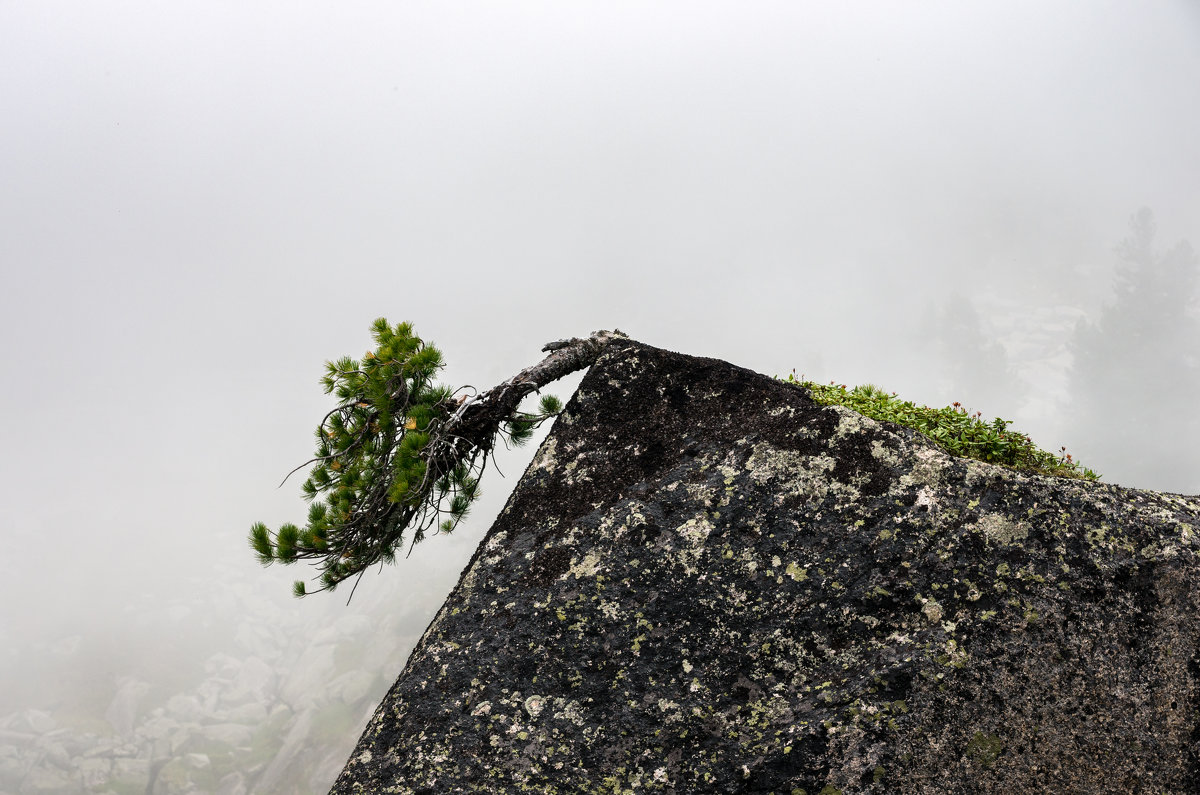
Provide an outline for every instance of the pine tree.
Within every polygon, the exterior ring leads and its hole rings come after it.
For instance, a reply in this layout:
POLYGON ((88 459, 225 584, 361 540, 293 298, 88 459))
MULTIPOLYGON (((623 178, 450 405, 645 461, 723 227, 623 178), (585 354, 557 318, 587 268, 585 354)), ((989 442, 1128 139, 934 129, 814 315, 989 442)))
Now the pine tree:
POLYGON ((1014 412, 1025 396, 1026 386, 1011 366, 1005 347, 985 331, 984 326, 970 298, 954 291, 939 310, 929 313, 928 334, 936 340, 942 364, 943 394, 970 403, 982 403, 986 397, 989 404, 1014 412))
MULTIPOLYGON (((317 591, 331 590, 350 577, 357 577, 375 563, 391 563, 408 536, 409 550, 430 532, 450 533, 480 495, 479 482, 498 436, 518 445, 528 440, 539 425, 562 410, 560 401, 552 395, 543 395, 537 413, 519 411, 522 399, 563 376, 592 364, 609 341, 625 336, 618 331, 597 332, 587 339, 574 338, 546 344, 547 358, 487 392, 476 395, 463 394, 433 380, 444 364, 439 350, 416 335, 408 322, 391 327, 382 317, 373 323, 372 334, 377 346, 360 360, 347 357, 326 364, 323 387, 339 401, 317 425, 315 456, 292 472, 314 465, 301 489, 310 506, 304 528, 286 522, 274 533, 262 522, 252 525, 249 541, 262 565, 312 560, 321 571, 317 591)), ((310 593, 304 581, 295 581, 294 592, 298 597, 310 593)))
POLYGON ((1129 236, 1115 249, 1119 260, 1114 279, 1115 302, 1103 307, 1097 322, 1083 322, 1077 327, 1072 346, 1075 358, 1071 373, 1072 417, 1077 447, 1113 479, 1126 478, 1146 487, 1195 491, 1200 480, 1200 428, 1194 406, 1200 387, 1200 359, 1197 355, 1200 331, 1196 307, 1200 262, 1186 240, 1163 252, 1155 248, 1155 224, 1152 212, 1144 208, 1131 218, 1129 236))

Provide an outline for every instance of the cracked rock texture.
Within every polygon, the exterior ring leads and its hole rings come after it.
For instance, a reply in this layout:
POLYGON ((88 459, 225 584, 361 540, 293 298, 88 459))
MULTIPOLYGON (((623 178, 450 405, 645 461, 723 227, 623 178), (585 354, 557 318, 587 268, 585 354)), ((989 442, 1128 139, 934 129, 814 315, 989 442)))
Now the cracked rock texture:
POLYGON ((947 455, 915 432, 811 401, 806 390, 721 362, 624 342, 613 345, 589 372, 367 728, 332 791, 336 793, 855 793, 1047 792, 1068 793, 1194 792, 1200 788, 1200 630, 1200 499, 1026 474, 947 455))

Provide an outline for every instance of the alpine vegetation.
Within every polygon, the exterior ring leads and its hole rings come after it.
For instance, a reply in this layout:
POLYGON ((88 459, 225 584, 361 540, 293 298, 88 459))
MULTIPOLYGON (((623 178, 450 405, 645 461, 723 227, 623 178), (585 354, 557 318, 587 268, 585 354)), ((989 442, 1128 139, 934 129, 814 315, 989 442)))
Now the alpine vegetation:
POLYGON ((1008 428, 1012 421, 996 418, 990 422, 982 421, 982 412, 969 413, 958 401, 945 408, 933 408, 914 404, 871 384, 857 386, 851 389, 833 382, 824 385, 796 377, 794 371, 785 380, 807 389, 814 401, 823 405, 841 405, 877 420, 891 422, 916 430, 951 454, 1037 474, 1095 481, 1102 476, 1077 462, 1062 446, 1057 454, 1038 448, 1028 435, 1008 428))
MULTIPOLYGON (((304 498, 310 502, 306 526, 284 523, 274 533, 261 521, 252 526, 248 540, 263 565, 311 560, 320 569, 316 591, 331 590, 348 578, 358 577, 373 564, 391 563, 407 538, 410 549, 430 532, 450 533, 480 494, 478 485, 497 437, 517 446, 528 440, 539 425, 562 410, 555 395, 542 395, 537 412, 520 411, 522 399, 560 377, 593 364, 605 344, 621 332, 597 332, 587 339, 574 338, 546 344, 547 358, 481 395, 435 382, 435 377, 444 364, 441 351, 415 334, 409 322, 392 326, 382 317, 371 326, 376 348, 357 360, 347 356, 327 364, 322 383, 327 394, 334 394, 338 402, 317 425, 314 457, 296 469, 314 465, 303 485, 304 498)), ((293 583, 296 597, 310 593, 305 581, 293 583)))

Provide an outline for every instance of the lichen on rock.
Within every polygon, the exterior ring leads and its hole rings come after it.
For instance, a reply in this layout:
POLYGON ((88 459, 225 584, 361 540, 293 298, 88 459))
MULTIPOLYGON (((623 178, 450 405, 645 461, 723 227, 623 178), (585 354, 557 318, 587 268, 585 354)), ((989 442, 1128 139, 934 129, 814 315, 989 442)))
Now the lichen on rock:
POLYGON ((333 793, 580 792, 1073 792, 1190 791, 1199 779, 1200 569, 1197 559, 1200 499, 1034 475, 949 456, 915 432, 812 401, 806 390, 727 364, 622 341, 613 343, 590 370, 367 729, 333 789, 333 793))

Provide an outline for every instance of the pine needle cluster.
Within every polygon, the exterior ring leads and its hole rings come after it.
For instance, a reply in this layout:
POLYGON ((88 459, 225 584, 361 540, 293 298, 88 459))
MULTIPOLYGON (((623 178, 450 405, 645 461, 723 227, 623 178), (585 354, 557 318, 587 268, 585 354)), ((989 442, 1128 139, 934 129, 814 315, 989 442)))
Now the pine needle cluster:
MULTIPOLYGON (((377 347, 359 360, 348 357, 327 363, 322 386, 339 401, 317 426, 315 457, 301 466, 314 465, 301 489, 310 504, 306 526, 284 523, 274 534, 261 522, 252 525, 249 542, 263 565, 314 559, 321 570, 319 590, 330 590, 376 563, 392 563, 411 528, 410 549, 431 531, 450 533, 480 495, 479 484, 493 436, 498 434, 518 445, 529 439, 539 423, 561 410, 561 403, 551 395, 543 396, 539 414, 516 412, 502 419, 483 443, 454 434, 467 400, 433 379, 444 363, 440 350, 418 337, 407 322, 392 327, 382 317, 373 323, 372 334, 377 347)), ((296 596, 308 594, 304 581, 293 584, 296 596)))

